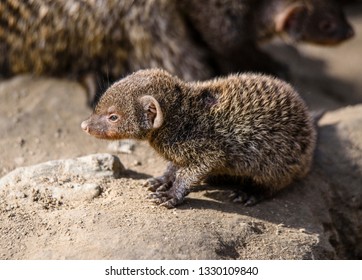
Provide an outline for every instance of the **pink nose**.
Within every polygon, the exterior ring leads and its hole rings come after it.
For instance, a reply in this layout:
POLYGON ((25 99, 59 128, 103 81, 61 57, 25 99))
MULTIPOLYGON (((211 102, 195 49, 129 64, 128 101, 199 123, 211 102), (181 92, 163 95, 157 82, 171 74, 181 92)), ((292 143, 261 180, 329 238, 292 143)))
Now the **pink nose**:
POLYGON ((89 128, 88 126, 88 122, 87 121, 83 121, 81 124, 81 128, 85 131, 88 132, 89 128))

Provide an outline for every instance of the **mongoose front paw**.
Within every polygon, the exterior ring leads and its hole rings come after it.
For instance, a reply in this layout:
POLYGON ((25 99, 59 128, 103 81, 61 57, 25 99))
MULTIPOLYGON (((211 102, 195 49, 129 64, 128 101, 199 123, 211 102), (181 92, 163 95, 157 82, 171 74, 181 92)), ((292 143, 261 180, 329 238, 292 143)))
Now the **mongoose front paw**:
POLYGON ((155 192, 150 194, 149 197, 153 202, 159 205, 171 209, 169 208, 173 208, 177 205, 183 202, 184 198, 185 197, 177 197, 171 194, 170 191, 157 191, 155 192))
POLYGON ((168 184, 164 182, 165 181, 159 178, 151 178, 146 181, 143 186, 146 187, 147 187, 147 189, 153 192, 159 191, 163 191, 168 190, 171 186, 171 184, 168 184))
POLYGON ((153 178, 146 180, 146 181, 143 185, 143 187, 147 187, 147 189, 152 191, 156 191, 157 188, 162 185, 162 182, 159 180, 155 178, 153 178))

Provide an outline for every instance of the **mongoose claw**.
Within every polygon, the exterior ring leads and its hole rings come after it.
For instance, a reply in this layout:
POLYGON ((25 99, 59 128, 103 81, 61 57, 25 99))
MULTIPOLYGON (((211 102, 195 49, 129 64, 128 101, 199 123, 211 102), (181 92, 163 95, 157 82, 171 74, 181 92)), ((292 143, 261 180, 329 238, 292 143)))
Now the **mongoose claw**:
POLYGON ((148 195, 148 198, 153 202, 156 204, 160 204, 166 202, 169 198, 165 192, 159 192, 155 191, 157 192, 153 192, 148 195))
POLYGON ((147 187, 147 189, 153 192, 160 192, 167 191, 172 186, 172 182, 166 183, 164 181, 157 178, 153 178, 148 180, 147 180, 145 184, 142 186, 147 187))
POLYGON ((176 205, 180 203, 181 202, 177 202, 177 199, 173 198, 173 199, 168 200, 165 202, 160 204, 160 206, 166 207, 166 208, 170 209, 175 208, 176 205))
POLYGON ((154 203, 158 205, 163 206, 167 208, 171 208, 175 207, 176 203, 175 205, 172 201, 171 203, 169 198, 165 196, 161 196, 161 194, 157 193, 153 193, 149 195, 150 200, 154 203))
POLYGON ((177 205, 179 204, 183 201, 183 197, 182 199, 179 199, 175 197, 170 196, 169 192, 165 191, 157 191, 148 195, 149 199, 156 204, 171 209, 169 208, 173 208, 177 205))
POLYGON ((165 197, 161 197, 157 198, 153 197, 154 198, 150 198, 151 202, 152 202, 158 205, 161 205, 167 201, 167 198, 165 197))
POLYGON ((157 192, 150 193, 149 196, 151 198, 159 198, 166 197, 165 193, 164 192, 160 192, 156 191, 157 192))
POLYGON ((252 206, 256 204, 261 200, 256 197, 252 195, 250 196, 249 196, 247 200, 244 202, 244 206, 252 206))
POLYGON ((164 192, 166 191, 171 187, 167 184, 163 184, 155 190, 157 191, 155 192, 164 192))
POLYGON ((152 179, 148 179, 143 185, 143 187, 147 187, 147 189, 154 192, 162 185, 163 185, 163 182, 162 182, 156 178, 150 178, 152 179))
POLYGON ((229 196, 229 198, 233 201, 231 202, 238 203, 245 203, 248 199, 249 196, 244 192, 239 190, 235 191, 233 191, 229 196))
POLYGON ((263 200, 261 199, 263 198, 252 195, 250 195, 246 193, 241 191, 237 191, 230 195, 231 198, 234 203, 241 203, 245 206, 252 206, 256 204, 260 201, 263 200))

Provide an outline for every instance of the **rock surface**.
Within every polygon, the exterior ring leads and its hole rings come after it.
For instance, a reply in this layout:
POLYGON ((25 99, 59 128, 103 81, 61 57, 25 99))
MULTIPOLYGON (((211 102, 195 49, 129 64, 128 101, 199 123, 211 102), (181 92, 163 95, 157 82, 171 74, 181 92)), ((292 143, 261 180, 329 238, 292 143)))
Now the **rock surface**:
POLYGON ((90 200, 99 196, 102 190, 101 184, 104 179, 113 178, 119 178, 125 170, 118 157, 107 154, 95 154, 73 159, 51 161, 27 167, 20 167, 11 172, 7 175, 0 179, 0 188, 6 195, 6 200, 7 208, 13 208, 18 206, 18 201, 22 198, 28 198, 27 202, 41 202, 46 209, 59 205, 77 203, 90 200), (10 203, 14 200, 14 204, 10 203))

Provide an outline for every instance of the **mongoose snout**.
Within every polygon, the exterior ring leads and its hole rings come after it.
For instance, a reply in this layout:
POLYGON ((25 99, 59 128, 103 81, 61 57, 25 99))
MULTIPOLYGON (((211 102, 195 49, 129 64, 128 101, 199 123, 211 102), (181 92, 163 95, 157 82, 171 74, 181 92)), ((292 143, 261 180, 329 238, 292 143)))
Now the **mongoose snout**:
POLYGON ((81 124, 81 128, 86 132, 88 133, 89 131, 88 125, 88 121, 83 121, 81 124))

